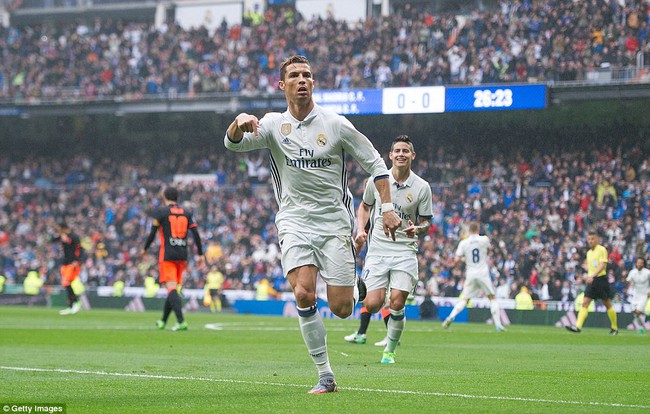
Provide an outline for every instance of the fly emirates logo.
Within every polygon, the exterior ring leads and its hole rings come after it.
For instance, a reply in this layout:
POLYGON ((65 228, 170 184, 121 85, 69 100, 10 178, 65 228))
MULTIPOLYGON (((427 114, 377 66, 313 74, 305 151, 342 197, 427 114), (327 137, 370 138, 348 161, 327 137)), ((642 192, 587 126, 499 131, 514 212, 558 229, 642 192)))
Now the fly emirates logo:
POLYGON ((285 161, 287 166, 303 169, 315 169, 324 168, 328 167, 332 165, 332 158, 314 158, 314 150, 312 150, 301 148, 299 151, 299 158, 291 158, 285 155, 285 161))

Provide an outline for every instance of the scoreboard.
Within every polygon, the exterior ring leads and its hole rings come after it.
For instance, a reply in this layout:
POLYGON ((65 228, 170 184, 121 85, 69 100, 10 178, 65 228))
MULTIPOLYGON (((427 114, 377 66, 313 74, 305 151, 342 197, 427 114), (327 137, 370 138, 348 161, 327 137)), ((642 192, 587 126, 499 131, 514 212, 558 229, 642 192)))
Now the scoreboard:
POLYGON ((544 84, 516 85, 505 84, 496 86, 462 87, 446 87, 440 86, 373 89, 339 90, 332 90, 314 91, 314 99, 317 104, 330 108, 342 115, 401 114, 434 113, 478 111, 513 110, 524 110, 545 109, 547 105, 547 88, 544 84))

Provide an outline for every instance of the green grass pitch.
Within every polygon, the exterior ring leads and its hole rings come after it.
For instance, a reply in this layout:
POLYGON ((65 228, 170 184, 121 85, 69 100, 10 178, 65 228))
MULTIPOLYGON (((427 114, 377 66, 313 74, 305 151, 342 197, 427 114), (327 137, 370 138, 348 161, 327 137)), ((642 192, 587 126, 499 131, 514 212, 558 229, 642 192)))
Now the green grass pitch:
POLYGON ((186 315, 191 328, 186 332, 158 331, 153 327, 159 312, 132 313, 118 310, 92 310, 69 316, 59 316, 56 309, 17 307, 0 307, 0 405, 28 402, 66 404, 67 413, 367 413, 537 413, 650 412, 650 336, 622 330, 620 336, 610 337, 607 329, 587 328, 579 336, 554 327, 511 325, 508 332, 498 333, 488 324, 455 324, 445 331, 438 322, 408 321, 394 365, 379 365, 382 349, 372 346, 385 335, 383 322, 372 320, 366 345, 345 343, 342 337, 358 328, 357 320, 326 320, 330 360, 340 388, 338 394, 308 395, 318 376, 303 343, 296 319, 245 315, 193 313, 186 315))

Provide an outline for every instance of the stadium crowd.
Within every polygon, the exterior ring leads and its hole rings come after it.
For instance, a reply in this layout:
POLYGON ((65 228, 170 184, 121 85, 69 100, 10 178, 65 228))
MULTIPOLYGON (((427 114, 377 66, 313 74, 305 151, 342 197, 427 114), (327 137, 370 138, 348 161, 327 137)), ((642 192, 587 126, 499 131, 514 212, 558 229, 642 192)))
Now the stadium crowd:
POLYGON ((231 92, 252 95, 276 92, 279 62, 290 54, 303 54, 313 59, 320 89, 379 88, 391 86, 417 86, 451 84, 483 84, 503 82, 546 82, 590 80, 598 76, 597 68, 622 69, 623 77, 636 76, 637 52, 650 54, 648 31, 650 3, 640 0, 615 1, 599 0, 582 1, 564 0, 502 0, 496 9, 474 10, 462 15, 434 13, 426 3, 400 3, 390 16, 351 23, 329 17, 302 16, 290 7, 270 7, 264 11, 246 11, 242 25, 230 25, 225 21, 212 33, 203 27, 187 30, 172 22, 157 28, 152 24, 96 19, 93 23, 55 24, 0 28, 0 99, 34 102, 45 100, 89 100, 112 96, 124 99, 222 92, 231 92))
MULTIPOLYGON (((225 289, 254 289, 257 282, 267 277, 277 290, 288 291, 280 266, 277 235, 273 220, 276 209, 266 157, 253 154, 227 156, 222 149, 199 149, 176 153, 137 152, 121 160, 81 154, 69 159, 54 156, 4 155, 0 156, 0 271, 8 278, 7 285, 20 284, 30 269, 36 269, 52 284, 58 284, 59 243, 51 243, 50 235, 57 219, 64 218, 81 237, 85 255, 81 278, 88 286, 110 286, 120 278, 128 286, 142 286, 145 276, 157 273, 155 253, 143 259, 140 255, 149 226, 148 212, 160 202, 160 189, 176 177, 183 202, 194 211, 204 242, 208 264, 216 264, 226 277, 225 289), (184 174, 205 174, 201 180, 184 180, 184 174)), ((650 254, 650 156, 634 143, 626 148, 593 145, 581 151, 529 152, 516 155, 477 153, 472 155, 447 147, 421 148, 412 169, 432 184, 434 216, 431 228, 420 244, 420 294, 457 296, 462 287, 462 268, 452 266, 455 249, 470 220, 479 219, 495 245, 491 267, 499 298, 511 298, 525 285, 542 300, 573 301, 581 287, 586 231, 597 228, 610 255, 609 277, 623 301, 625 288, 622 280, 636 258, 650 254)), ((355 162, 349 161, 350 186, 358 203, 365 174, 355 162)), ((186 287, 201 287, 207 270, 190 263, 186 287)))

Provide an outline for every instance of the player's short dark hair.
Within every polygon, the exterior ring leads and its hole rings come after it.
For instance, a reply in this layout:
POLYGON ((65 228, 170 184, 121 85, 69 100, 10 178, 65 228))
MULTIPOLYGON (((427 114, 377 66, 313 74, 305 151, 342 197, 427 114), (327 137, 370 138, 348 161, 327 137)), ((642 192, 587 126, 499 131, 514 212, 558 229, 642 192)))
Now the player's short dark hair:
POLYGON ((169 186, 171 187, 166 187, 163 193, 164 197, 168 200, 173 201, 178 201, 179 194, 177 189, 175 187, 169 186))
POLYGON ((636 258, 635 262, 639 260, 639 259, 643 261, 643 266, 645 267, 647 263, 647 261, 645 257, 641 256, 640 256, 636 258))
POLYGON ((597 229, 592 229, 587 232, 587 236, 591 235, 596 237, 602 240, 603 239, 606 237, 603 234, 603 232, 597 229))
POLYGON ((60 228, 65 229, 69 229, 69 227, 67 223, 64 219, 59 219, 56 221, 56 225, 60 228))
POLYGON ((391 145, 391 151, 392 151, 396 143, 401 143, 399 142, 407 143, 410 147, 411 151, 414 152, 414 147, 412 141, 411 141, 409 136, 405 134, 396 137, 393 141, 391 145))
POLYGON ((298 63, 303 63, 311 66, 308 59, 304 56, 300 55, 292 55, 287 58, 282 64, 280 70, 280 80, 283 81, 285 80, 286 70, 287 66, 291 64, 298 63))

